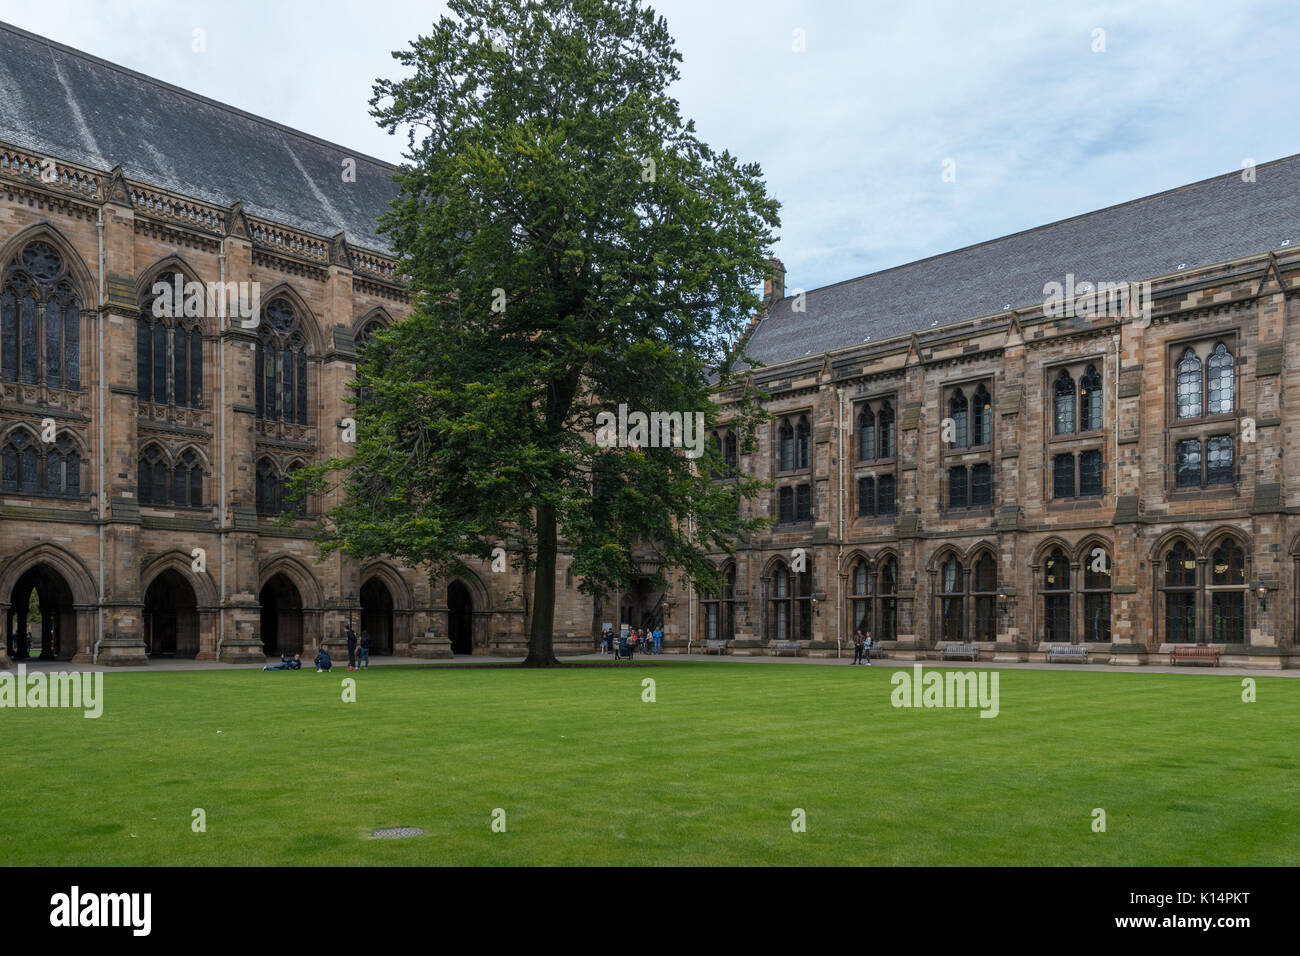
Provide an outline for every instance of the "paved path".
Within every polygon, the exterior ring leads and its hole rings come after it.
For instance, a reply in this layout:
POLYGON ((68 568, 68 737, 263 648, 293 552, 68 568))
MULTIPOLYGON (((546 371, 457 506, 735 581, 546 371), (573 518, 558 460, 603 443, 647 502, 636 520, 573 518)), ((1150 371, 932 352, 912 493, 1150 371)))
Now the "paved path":
MULTIPOLYGON (((888 659, 872 661, 872 666, 892 670, 909 669, 919 662, 928 668, 937 667, 1021 670, 1062 670, 1118 673, 1209 674, 1240 677, 1277 677, 1300 678, 1300 668, 1281 670, 1228 667, 1214 668, 1199 664, 1171 667, 1166 664, 1131 666, 1096 664, 995 663, 988 662, 932 661, 918 662, 888 659)), ((184 659, 164 658, 142 666, 117 667, 77 664, 61 661, 24 661, 27 672, 45 671, 114 672, 205 671, 261 668, 260 664, 232 664, 184 659)), ((851 654, 841 658, 777 657, 747 657, 689 654, 638 655, 631 665, 665 665, 685 661, 729 665, 760 664, 792 664, 812 666, 850 666, 851 654)), ((454 660, 431 660, 406 657, 372 655, 371 664, 376 667, 398 666, 415 667, 481 666, 521 663, 524 657, 458 655, 454 660)), ((611 667, 629 665, 626 661, 615 662, 608 654, 592 654, 561 657, 562 662, 601 663, 611 667)), ((340 667, 336 661, 334 671, 347 674, 346 662, 340 667)), ((304 660, 303 671, 314 671, 314 665, 304 660)), ((267 658, 266 664, 278 663, 279 658, 267 658)))

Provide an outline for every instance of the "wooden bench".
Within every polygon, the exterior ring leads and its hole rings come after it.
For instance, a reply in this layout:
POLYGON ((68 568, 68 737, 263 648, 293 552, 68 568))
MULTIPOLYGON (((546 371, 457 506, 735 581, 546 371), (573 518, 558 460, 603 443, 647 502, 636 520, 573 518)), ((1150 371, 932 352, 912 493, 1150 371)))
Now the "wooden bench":
POLYGON ((940 660, 946 660, 962 658, 974 662, 979 660, 979 647, 973 643, 962 643, 958 644, 948 644, 941 650, 940 660))
POLYGON ((705 654, 712 653, 725 654, 727 649, 727 641, 720 639, 714 639, 712 640, 707 640, 705 646, 705 654))
POLYGON ((1056 660, 1088 664, 1089 648, 1084 645, 1070 644, 1072 645, 1056 645, 1049 647, 1046 653, 1046 662, 1051 663, 1056 660))
POLYGON ((799 641, 780 640, 776 640, 769 643, 768 647, 769 653, 775 656, 779 656, 783 654, 788 654, 791 656, 797 656, 801 648, 799 641))
POLYGON ((1214 667, 1219 667, 1220 649, 1209 645, 1174 645, 1170 651, 1170 666, 1174 666, 1177 660, 1211 660, 1214 667))

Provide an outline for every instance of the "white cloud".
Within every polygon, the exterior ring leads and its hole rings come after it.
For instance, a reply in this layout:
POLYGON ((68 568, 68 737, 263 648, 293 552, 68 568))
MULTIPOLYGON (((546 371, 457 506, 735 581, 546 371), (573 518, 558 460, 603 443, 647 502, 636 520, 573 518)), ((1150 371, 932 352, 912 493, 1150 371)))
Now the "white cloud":
MULTIPOLYGON (((1287 104, 1300 28, 1284 0, 1226 5, 1161 2, 1054 5, 1030 0, 993 4, 662 0, 654 6, 666 17, 685 59, 676 93, 708 142, 762 164, 770 189, 784 204, 779 254, 789 268, 788 287, 812 288, 1240 168, 1243 157, 1264 161, 1300 151, 1287 104), (951 156, 957 163, 957 182, 941 182, 941 161, 951 156), (1094 28, 1106 30, 1106 53, 1091 52, 1094 28), (793 29, 806 31, 806 52, 791 51, 793 29)), ((0 19, 194 91, 366 153, 397 162, 403 141, 377 129, 367 112, 372 80, 395 72, 389 52, 404 46, 444 11, 441 3, 261 2, 121 3, 72 0, 56 5, 2 3, 0 19), (194 28, 206 29, 207 53, 191 51, 194 28)))

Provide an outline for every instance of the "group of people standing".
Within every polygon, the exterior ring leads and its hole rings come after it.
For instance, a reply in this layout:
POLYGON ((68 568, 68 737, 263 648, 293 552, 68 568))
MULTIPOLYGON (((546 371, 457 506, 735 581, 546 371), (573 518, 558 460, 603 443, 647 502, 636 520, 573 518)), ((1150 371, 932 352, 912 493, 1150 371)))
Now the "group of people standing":
POLYGON ((621 657, 631 659, 638 649, 643 653, 662 654, 663 629, 658 626, 652 629, 646 628, 629 628, 626 634, 614 631, 610 626, 602 629, 601 653, 613 653, 616 658, 621 657))
POLYGON ((863 628, 859 627, 854 632, 854 658, 850 664, 864 664, 870 667, 870 651, 874 642, 870 635, 865 632, 863 628))

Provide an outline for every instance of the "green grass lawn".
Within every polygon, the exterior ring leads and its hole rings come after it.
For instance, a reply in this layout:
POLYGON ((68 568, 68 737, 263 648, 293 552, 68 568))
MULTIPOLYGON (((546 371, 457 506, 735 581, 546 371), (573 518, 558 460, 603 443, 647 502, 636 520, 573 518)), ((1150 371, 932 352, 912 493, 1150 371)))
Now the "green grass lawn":
POLYGON ((608 864, 1187 865, 1300 863, 1300 836, 1294 823, 1300 800, 1300 681, 1260 678, 1257 703, 1242 703, 1240 675, 1001 671, 999 717, 982 720, 975 709, 894 709, 890 703, 892 664, 870 667, 673 662, 651 667, 556 670, 384 667, 357 674, 357 702, 341 701, 342 673, 228 671, 107 674, 103 717, 85 720, 79 711, 0 709, 5 754, 0 792, 0 861, 7 865, 608 864), (424 827, 426 836, 401 840, 370 840, 372 828, 400 825, 424 827), (506 810, 506 833, 491 832, 493 808, 506 810), (1093 808, 1107 813, 1107 833, 1092 833, 1093 808), (806 810, 807 832, 791 832, 793 809, 806 810), (206 833, 191 830, 192 809, 206 810, 206 833), (655 678, 657 702, 642 702, 644 677, 655 678))

